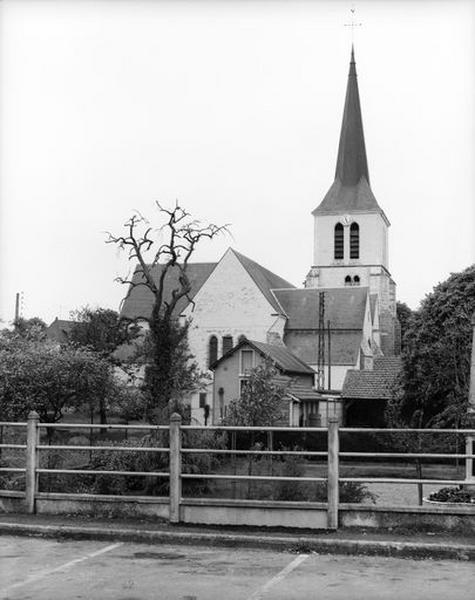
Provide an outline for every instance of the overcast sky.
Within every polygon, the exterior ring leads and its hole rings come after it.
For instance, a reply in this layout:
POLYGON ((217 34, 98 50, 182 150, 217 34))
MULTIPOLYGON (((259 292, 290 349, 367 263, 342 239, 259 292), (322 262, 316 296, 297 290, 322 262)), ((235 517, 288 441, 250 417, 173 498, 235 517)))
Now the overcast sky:
MULTIPOLYGON (((113 279, 128 272, 127 260, 105 241, 105 230, 118 233, 135 208, 154 219, 154 200, 170 206, 178 199, 197 219, 229 224, 232 235, 204 245, 196 254, 196 261, 217 261, 229 245, 300 287, 312 263, 313 222, 311 214, 333 182, 350 53, 349 2, 151 1, 41 1, 3 0, 0 5, 1 29, 1 161, 1 274, 0 319, 13 319, 16 292, 24 292, 23 316, 40 316, 48 322, 86 304, 117 308, 126 290, 113 279)), ((397 284, 398 298, 414 308, 435 284, 474 262, 475 181, 475 2, 451 0, 446 2, 357 2, 355 49, 372 190, 392 224, 390 231, 390 270, 397 284)))

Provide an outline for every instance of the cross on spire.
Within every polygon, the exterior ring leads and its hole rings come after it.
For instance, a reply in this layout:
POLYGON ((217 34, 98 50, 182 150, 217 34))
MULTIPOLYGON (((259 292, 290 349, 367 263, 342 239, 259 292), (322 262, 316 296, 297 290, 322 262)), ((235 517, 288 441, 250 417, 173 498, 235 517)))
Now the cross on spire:
POLYGON ((351 22, 349 23, 345 23, 344 26, 351 27, 351 34, 352 46, 354 42, 354 28, 357 27, 362 26, 362 25, 361 21, 360 23, 355 22, 355 13, 356 9, 354 4, 351 8, 350 10, 351 14, 351 22))

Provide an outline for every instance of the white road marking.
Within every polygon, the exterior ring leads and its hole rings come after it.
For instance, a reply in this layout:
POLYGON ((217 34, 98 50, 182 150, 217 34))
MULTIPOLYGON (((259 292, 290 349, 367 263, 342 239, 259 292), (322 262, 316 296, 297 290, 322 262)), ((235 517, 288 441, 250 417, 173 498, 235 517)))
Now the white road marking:
POLYGON ((308 558, 309 554, 302 554, 297 557, 283 569, 275 576, 271 579, 263 586, 249 597, 248 600, 260 600, 267 591, 282 580, 292 571, 305 561, 308 558))
POLYGON ((31 576, 24 580, 13 584, 3 589, 0 595, 0 598, 6 598, 9 592, 14 589, 24 586, 42 579, 50 575, 67 569, 72 566, 108 552, 124 544, 122 542, 113 544, 79 558, 70 561, 52 569, 43 570, 36 574, 31 576))

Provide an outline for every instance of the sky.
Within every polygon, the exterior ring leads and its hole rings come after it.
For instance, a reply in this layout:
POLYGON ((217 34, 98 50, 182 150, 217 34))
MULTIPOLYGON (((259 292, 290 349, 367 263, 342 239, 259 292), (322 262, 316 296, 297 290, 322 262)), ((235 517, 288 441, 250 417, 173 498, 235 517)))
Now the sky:
MULTIPOLYGON (((199 220, 229 225, 230 234, 202 244, 194 260, 217 262, 229 245, 300 287, 312 263, 313 211, 333 182, 351 45, 350 3, 337 1, 136 1, 2 0, 0 6, 0 319, 5 323, 13 320, 16 292, 22 292, 22 316, 69 319, 70 311, 86 305, 118 309, 126 289, 114 280, 134 268, 117 248, 105 243, 108 231, 119 234, 135 209, 159 226, 155 201, 171 207, 177 201, 199 220)), ((374 194, 390 220, 389 259, 398 299, 415 308, 437 283, 475 262, 475 1, 392 1, 356 2, 355 51, 371 184, 374 194)))

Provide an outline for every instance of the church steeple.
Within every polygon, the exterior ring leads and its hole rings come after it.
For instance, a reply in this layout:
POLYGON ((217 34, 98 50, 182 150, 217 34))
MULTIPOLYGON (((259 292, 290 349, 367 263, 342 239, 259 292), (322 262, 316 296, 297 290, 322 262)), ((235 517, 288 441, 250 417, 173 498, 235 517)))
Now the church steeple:
POLYGON ((389 224, 372 191, 370 185, 360 102, 353 45, 352 45, 348 78, 335 175, 335 180, 320 205, 313 211, 313 215, 322 214, 345 214, 353 212, 379 212, 389 224))
POLYGON ((314 245, 313 264, 306 277, 305 287, 323 289, 349 287, 349 294, 354 286, 367 288, 367 309, 372 312, 373 340, 386 356, 394 353, 396 336, 396 285, 389 272, 388 244, 388 232, 389 222, 378 204, 370 186, 354 52, 352 46, 346 93, 334 181, 321 203, 314 211, 314 245))
POLYGON ((341 131, 335 177, 339 179, 343 185, 357 185, 363 176, 369 184, 369 178, 361 111, 355 61, 354 56, 354 49, 352 45, 349 72, 341 131))

